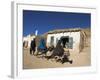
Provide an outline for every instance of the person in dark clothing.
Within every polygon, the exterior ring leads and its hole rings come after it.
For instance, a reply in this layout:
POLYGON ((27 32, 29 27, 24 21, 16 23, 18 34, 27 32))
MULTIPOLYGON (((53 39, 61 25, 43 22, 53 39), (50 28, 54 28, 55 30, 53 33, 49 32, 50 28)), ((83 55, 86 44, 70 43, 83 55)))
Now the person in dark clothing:
POLYGON ((33 56, 34 54, 36 46, 35 39, 35 38, 31 41, 30 48, 30 53, 31 55, 33 51, 33 56))
POLYGON ((54 50, 51 56, 50 56, 46 59, 55 58, 56 56, 61 57, 64 55, 64 50, 62 45, 61 44, 61 40, 59 40, 56 46, 56 48, 54 48, 54 50))

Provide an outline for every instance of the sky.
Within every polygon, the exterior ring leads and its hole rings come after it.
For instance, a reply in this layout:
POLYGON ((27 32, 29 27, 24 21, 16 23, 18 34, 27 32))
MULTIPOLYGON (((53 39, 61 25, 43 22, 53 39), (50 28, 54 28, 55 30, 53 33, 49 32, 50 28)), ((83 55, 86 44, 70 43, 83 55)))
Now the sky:
POLYGON ((75 13, 71 12, 59 12, 43 11, 23 10, 23 36, 26 36, 30 34, 35 34, 35 30, 38 30, 38 35, 41 35, 49 31, 57 29, 61 29, 74 28, 90 28, 91 26, 91 14, 89 13, 77 13, 73 12, 75 13))

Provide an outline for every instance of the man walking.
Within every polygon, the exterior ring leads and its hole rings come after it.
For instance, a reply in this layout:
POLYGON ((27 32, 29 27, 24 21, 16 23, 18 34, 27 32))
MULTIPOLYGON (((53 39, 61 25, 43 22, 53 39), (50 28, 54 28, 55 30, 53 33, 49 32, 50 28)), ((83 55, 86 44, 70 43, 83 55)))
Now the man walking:
POLYGON ((35 50, 36 46, 35 39, 34 37, 32 41, 31 40, 30 49, 30 54, 32 54, 34 55, 35 50), (32 53, 32 52, 33 52, 34 53, 32 53))

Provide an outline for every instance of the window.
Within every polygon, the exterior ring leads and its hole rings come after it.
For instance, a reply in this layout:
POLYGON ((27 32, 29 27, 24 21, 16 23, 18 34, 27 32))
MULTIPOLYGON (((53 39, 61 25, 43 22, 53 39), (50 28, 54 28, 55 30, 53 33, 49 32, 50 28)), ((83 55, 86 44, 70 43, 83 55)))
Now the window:
POLYGON ((52 35, 50 44, 51 46, 54 45, 54 36, 53 37, 52 35))
POLYGON ((57 44, 59 40, 60 39, 56 38, 56 46, 57 44))
POLYGON ((72 49, 73 47, 73 38, 71 37, 69 37, 69 43, 68 48, 72 49))

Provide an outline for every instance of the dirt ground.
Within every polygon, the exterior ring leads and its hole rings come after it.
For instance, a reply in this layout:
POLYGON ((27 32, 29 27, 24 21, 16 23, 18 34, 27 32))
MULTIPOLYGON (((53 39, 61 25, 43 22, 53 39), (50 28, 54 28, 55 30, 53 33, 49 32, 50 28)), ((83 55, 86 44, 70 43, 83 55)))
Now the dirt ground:
POLYGON ((85 46, 81 53, 75 53, 75 52, 70 54, 70 59, 74 60, 73 61, 73 63, 72 64, 68 63, 61 64, 61 63, 55 61, 44 59, 46 58, 37 58, 36 56, 32 55, 29 54, 29 49, 23 49, 23 69, 32 69, 47 68, 55 68, 62 67, 60 68, 65 67, 77 67, 86 66, 90 66, 91 64, 91 30, 89 29, 84 29, 83 31, 85 32, 87 36, 87 40, 85 44, 85 46))
POLYGON ((73 62, 72 64, 68 63, 61 64, 60 62, 52 61, 53 60, 48 60, 44 58, 37 58, 36 56, 32 55, 29 54, 29 49, 24 49, 23 52, 24 50, 23 55, 23 69, 33 69, 46 68, 50 68, 65 67, 75 67, 86 66, 90 66, 91 64, 91 53, 90 55, 91 51, 90 53, 90 47, 85 47, 81 53, 71 53, 70 58, 71 60, 72 58, 73 62))

